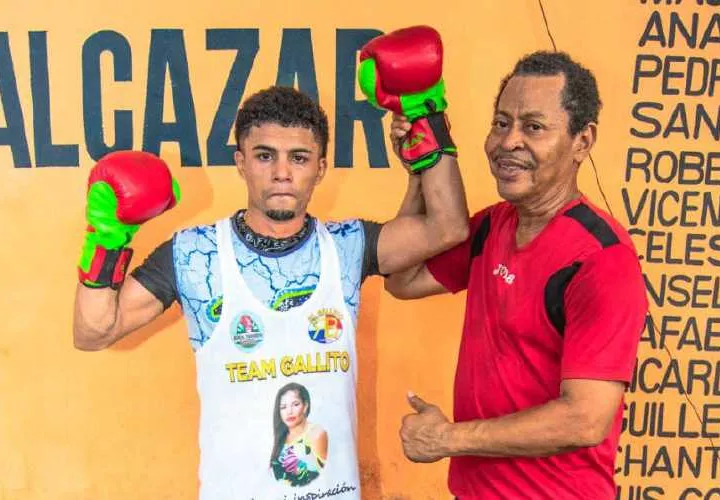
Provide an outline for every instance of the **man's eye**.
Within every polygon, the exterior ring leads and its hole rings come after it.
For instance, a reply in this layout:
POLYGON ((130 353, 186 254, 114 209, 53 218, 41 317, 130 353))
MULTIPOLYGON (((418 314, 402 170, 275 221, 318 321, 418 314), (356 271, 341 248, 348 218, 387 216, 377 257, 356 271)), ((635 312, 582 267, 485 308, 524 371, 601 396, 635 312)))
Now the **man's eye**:
POLYGON ((302 164, 307 163, 308 159, 306 156, 302 155, 294 155, 292 158, 293 163, 302 164))
POLYGON ((495 128, 501 129, 507 127, 507 121, 500 119, 495 119, 494 121, 493 119, 492 126, 495 128))
POLYGON ((262 152, 262 153, 257 154, 256 158, 261 161, 269 161, 272 159, 272 155, 271 154, 266 152, 262 152))

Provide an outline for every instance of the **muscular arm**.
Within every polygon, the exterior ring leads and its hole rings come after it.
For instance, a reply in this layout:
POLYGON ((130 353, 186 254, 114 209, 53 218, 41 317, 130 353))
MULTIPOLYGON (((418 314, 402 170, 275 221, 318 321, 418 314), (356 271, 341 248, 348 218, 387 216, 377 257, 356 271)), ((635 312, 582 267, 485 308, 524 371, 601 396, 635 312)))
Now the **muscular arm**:
MULTIPOLYGON (((432 276, 427 269, 424 262, 404 270, 393 273, 387 276, 384 283, 385 289, 398 299, 412 299, 442 293, 446 291, 432 276)), ((410 175, 408 182, 408 187, 397 217, 425 214, 426 211, 420 176, 410 175)))
MULTIPOLYGON (((403 270, 392 273, 387 276, 384 283, 385 289, 397 298, 406 300, 419 298, 448 292, 433 276, 423 262, 403 270)), ((410 175, 408 182, 408 188, 396 218, 418 216, 426 216, 426 205, 422 187, 422 177, 417 175, 410 175)))
POLYGON ((89 351, 101 350, 113 344, 131 332, 149 323, 164 311, 163 303, 130 275, 119 290, 114 290, 109 288, 95 289, 78 284, 76 291, 73 330, 74 345, 77 349, 89 351))
POLYGON ((81 350, 98 350, 108 347, 129 333, 149 323, 169 307, 176 298, 176 287, 173 267, 172 240, 168 240, 156 248, 145 261, 132 272, 118 291, 108 288, 96 289, 78 285, 76 292, 75 310, 73 330, 75 347, 81 350))
MULTIPOLYGON (((463 184, 456 159, 444 154, 436 166, 417 175, 410 175, 405 196, 396 217, 384 226, 378 244, 378 258, 380 273, 386 276, 385 289, 398 299, 412 299, 447 292, 445 288, 433 277, 424 264, 426 260, 464 241, 469 233, 467 204, 463 184)), ((395 152, 399 156, 400 143, 412 126, 404 116, 394 114, 390 135, 395 152)))
POLYGON ((437 165, 421 173, 417 182, 411 179, 403 206, 396 217, 385 224, 380 234, 378 244, 378 261, 379 269, 382 274, 392 274, 422 263, 429 258, 460 243, 468 237, 468 212, 463 184, 456 159, 444 154, 437 165))

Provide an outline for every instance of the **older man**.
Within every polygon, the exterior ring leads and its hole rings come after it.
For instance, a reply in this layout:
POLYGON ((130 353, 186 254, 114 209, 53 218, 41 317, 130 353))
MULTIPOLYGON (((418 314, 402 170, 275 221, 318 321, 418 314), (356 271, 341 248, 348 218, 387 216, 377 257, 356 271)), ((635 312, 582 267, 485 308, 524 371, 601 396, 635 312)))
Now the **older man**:
MULTIPOLYGON (((624 390, 630 380, 648 307, 638 257, 625 229, 611 216, 594 206, 578 189, 577 172, 596 141, 600 100, 594 75, 563 53, 538 52, 521 59, 502 83, 484 148, 502 200, 472 216, 470 236, 464 243, 409 270, 388 276, 385 287, 398 298, 413 299, 441 293, 467 291, 466 314, 455 379, 453 424, 436 407, 411 394, 408 399, 415 412, 404 417, 400 435, 406 456, 413 461, 432 462, 450 456, 449 488, 460 499, 482 498, 615 499, 613 466, 620 433, 624 390)), ((396 117, 392 130, 396 138, 403 137, 408 127, 402 117, 396 117)), ((419 195, 414 208, 423 209, 419 195)))

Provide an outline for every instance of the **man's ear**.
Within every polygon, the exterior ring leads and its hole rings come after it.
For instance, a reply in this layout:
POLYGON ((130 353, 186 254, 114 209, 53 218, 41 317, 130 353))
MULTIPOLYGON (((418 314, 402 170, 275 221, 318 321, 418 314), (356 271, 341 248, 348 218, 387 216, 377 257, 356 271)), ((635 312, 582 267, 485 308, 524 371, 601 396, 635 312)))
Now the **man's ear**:
POLYGON ((241 177, 245 178, 244 167, 245 165, 244 160, 245 160, 243 152, 239 150, 236 150, 234 154, 234 158, 236 166, 237 169, 241 177))
POLYGON ((323 179, 326 173, 327 169, 327 159, 325 158, 320 158, 319 162, 319 166, 317 174, 315 183, 316 185, 320 183, 323 179))
POLYGON ((573 151, 573 158, 576 164, 580 165, 590 153, 597 139, 597 123, 591 122, 577 134, 574 140, 573 151))

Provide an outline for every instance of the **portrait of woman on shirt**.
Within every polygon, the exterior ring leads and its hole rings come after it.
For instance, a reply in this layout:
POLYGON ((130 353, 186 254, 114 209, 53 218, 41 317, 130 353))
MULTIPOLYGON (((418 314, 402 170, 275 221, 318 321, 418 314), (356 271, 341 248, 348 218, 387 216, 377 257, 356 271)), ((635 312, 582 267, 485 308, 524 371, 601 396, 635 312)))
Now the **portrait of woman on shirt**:
POLYGON ((309 392, 305 386, 295 383, 289 383, 279 390, 275 400, 273 430, 274 428, 274 445, 271 456, 270 465, 277 480, 286 482, 292 486, 303 486, 308 484, 318 477, 325 464, 327 458, 328 440, 327 432, 320 426, 308 421, 311 405, 309 392))

